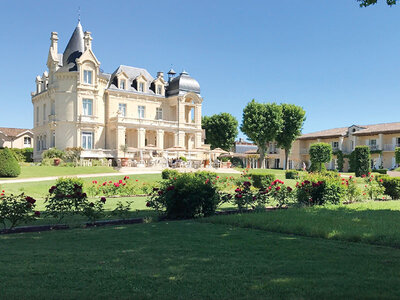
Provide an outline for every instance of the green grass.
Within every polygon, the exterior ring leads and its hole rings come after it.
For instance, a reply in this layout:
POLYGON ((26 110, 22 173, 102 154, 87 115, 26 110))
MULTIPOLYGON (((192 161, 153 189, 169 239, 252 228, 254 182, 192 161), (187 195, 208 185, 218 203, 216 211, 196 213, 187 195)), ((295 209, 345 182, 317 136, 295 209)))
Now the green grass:
POLYGON ((217 299, 280 299, 290 298, 303 299, 400 298, 400 250, 368 245, 306 238, 228 226, 182 221, 124 226, 0 236, 0 272, 2 276, 0 282, 1 298, 6 299, 217 299))
POLYGON ((17 178, 0 177, 0 180, 23 179, 26 178, 49 177, 54 176, 67 176, 85 174, 112 173, 118 172, 111 167, 104 167, 100 166, 96 167, 65 167, 43 166, 21 166, 21 173, 17 178))
POLYGON ((320 238, 340 240, 359 242, 400 247, 400 231, 397 229, 400 221, 400 201, 389 201, 385 202, 375 202, 357 203, 349 205, 336 205, 318 207, 294 208, 269 212, 247 214, 220 216, 212 217, 200 220, 204 222, 209 222, 217 224, 225 224, 242 227, 253 228, 274 232, 287 233, 320 238))

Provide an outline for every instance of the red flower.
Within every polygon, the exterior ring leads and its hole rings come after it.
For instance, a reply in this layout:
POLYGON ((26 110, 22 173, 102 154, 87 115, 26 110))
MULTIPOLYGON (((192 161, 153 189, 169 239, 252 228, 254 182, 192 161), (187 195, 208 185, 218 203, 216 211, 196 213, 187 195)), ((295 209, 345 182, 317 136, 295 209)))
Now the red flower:
MULTIPOLYGON (((52 186, 49 190, 49 193, 53 193, 56 188, 56 186, 52 186)), ((3 190, 3 192, 4 192, 4 191, 3 190)))
POLYGON ((382 183, 383 181, 383 179, 378 180, 382 183))
POLYGON ((90 202, 89 205, 90 207, 94 207, 94 203, 92 202, 90 202))
POLYGON ((235 191, 236 192, 238 193, 242 191, 241 190, 240 188, 236 188, 235 191))
POLYGON ((138 179, 136 179, 136 182, 138 182, 138 179))
POLYGON ((221 177, 218 176, 215 178, 219 179, 221 177))
POLYGON ((35 216, 40 216, 41 213, 38 211, 36 211, 34 212, 35 216))
POLYGON ((103 185, 104 186, 108 183, 106 182, 104 182, 103 185))
POLYGON ((238 198, 242 198, 242 194, 236 194, 235 197, 238 198))
POLYGON ((31 197, 27 196, 29 197, 26 197, 25 199, 28 203, 33 204, 37 201, 31 197))
POLYGON ((146 207, 150 207, 151 206, 150 202, 147 202, 146 205, 146 207))
POLYGON ((275 189, 277 190, 275 191, 278 191, 282 188, 279 186, 278 185, 275 189))
POLYGON ((106 197, 101 197, 100 201, 104 203, 106 202, 106 197))
POLYGON ((168 187, 167 186, 167 191, 171 191, 174 190, 175 187, 172 185, 168 187))
POLYGON ((291 192, 292 190, 292 188, 288 186, 287 189, 287 191, 291 192))
POLYGON ((111 179, 109 182, 110 183, 112 183, 111 179))
POLYGON ((123 182, 123 180, 119 180, 119 184, 122 184, 123 182))

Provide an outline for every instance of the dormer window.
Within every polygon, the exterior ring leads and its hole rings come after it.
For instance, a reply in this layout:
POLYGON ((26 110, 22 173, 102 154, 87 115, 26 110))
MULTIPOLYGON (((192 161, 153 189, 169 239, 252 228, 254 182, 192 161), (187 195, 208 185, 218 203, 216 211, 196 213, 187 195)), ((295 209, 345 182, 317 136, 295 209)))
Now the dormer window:
POLYGON ((120 82, 120 89, 125 89, 126 81, 127 80, 121 79, 120 82))
POLYGON ((161 95, 162 93, 162 86, 161 85, 157 85, 156 93, 157 95, 161 95))
POLYGON ((89 70, 84 70, 84 83, 87 84, 92 84, 92 76, 93 72, 89 70))
POLYGON ((141 82, 139 84, 139 92, 144 92, 144 84, 145 83, 141 82))

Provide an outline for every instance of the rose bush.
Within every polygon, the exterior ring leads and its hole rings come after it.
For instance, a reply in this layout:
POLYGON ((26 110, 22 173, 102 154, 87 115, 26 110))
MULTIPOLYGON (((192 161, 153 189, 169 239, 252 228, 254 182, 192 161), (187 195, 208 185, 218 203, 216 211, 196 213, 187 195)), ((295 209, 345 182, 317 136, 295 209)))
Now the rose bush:
POLYGON ((3 225, 4 229, 11 229, 15 227, 20 224, 29 222, 40 216, 40 212, 34 210, 35 206, 36 200, 31 197, 27 196, 23 193, 19 195, 6 195, 3 190, 2 193, 3 195, 0 196, 0 221, 3 225))

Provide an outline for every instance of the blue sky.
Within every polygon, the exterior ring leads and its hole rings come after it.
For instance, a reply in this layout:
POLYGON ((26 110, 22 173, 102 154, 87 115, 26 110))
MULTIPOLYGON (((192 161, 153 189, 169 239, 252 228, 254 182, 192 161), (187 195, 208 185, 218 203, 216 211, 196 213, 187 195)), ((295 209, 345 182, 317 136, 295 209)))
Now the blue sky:
POLYGON ((0 108, 0 127, 32 127, 32 109, 30 94, 35 88, 34 83, 35 77, 45 71, 51 31, 59 32, 59 51, 63 51, 77 23, 77 8, 81 6, 81 21, 84 29, 92 32, 94 51, 104 71, 112 72, 121 64, 146 68, 153 76, 159 71, 167 72, 171 65, 178 73, 184 69, 200 82, 203 99, 203 114, 208 115, 228 111, 241 121, 243 107, 253 98, 261 102, 285 102, 300 105, 307 111, 303 133, 330 128, 347 126, 353 124, 368 124, 399 121, 400 95, 400 6, 388 7, 382 3, 368 8, 359 8, 355 0, 343 0, 327 1, 320 0, 216 1, 171 0, 167 1, 71 1, 4 1, 0 11, 1 37, 0 108))

